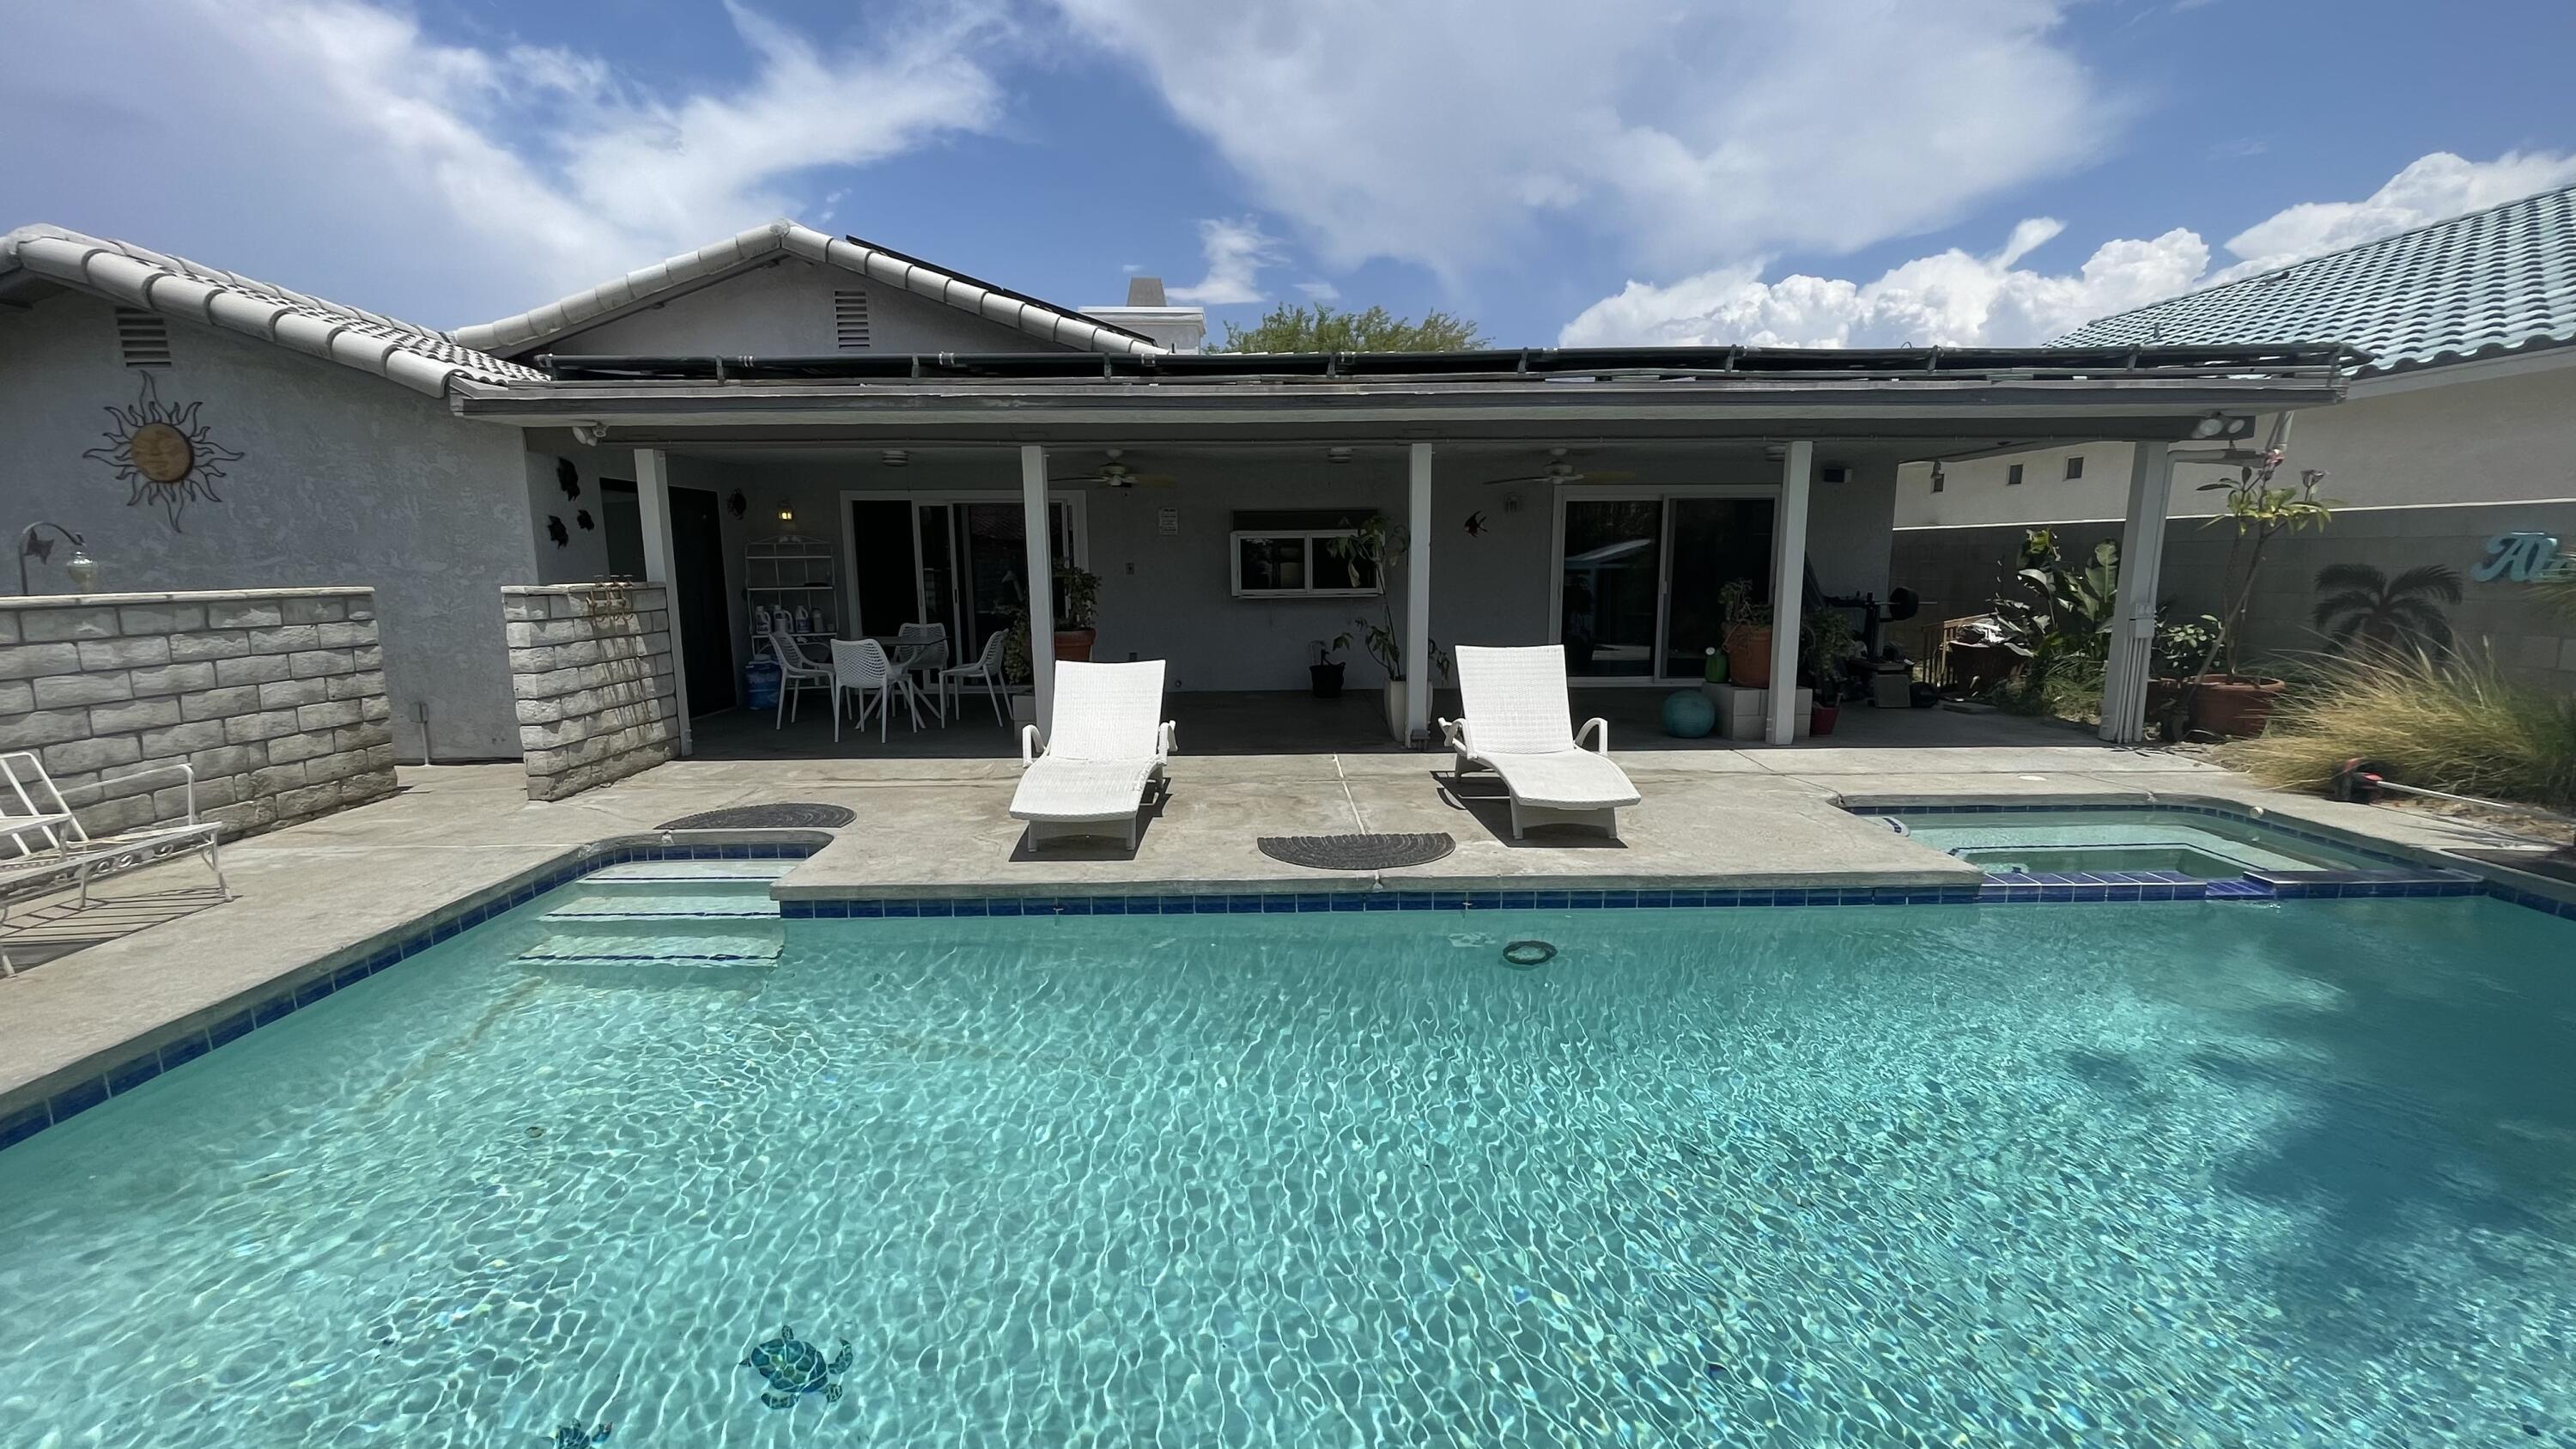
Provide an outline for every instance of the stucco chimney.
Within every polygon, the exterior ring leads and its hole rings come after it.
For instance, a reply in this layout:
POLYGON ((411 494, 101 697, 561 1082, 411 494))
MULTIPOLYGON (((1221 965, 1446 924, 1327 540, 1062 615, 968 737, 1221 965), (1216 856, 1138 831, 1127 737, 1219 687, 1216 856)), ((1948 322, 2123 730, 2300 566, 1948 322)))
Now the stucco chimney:
POLYGON ((1128 307, 1164 307, 1168 305, 1163 281, 1160 277, 1144 276, 1134 276, 1129 279, 1126 303, 1128 307))

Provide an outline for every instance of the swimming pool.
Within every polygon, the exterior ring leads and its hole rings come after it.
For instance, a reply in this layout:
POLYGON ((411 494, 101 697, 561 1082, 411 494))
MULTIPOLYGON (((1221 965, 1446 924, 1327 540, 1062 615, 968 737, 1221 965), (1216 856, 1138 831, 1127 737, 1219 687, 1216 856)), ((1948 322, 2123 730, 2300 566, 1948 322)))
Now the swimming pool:
POLYGON ((614 960, 617 937, 529 962, 577 885, 484 924, 0 1153, 0 1419, 39 1443, 199 1445, 547 1443, 558 1425, 612 1423, 617 1445, 1669 1443, 2566 1444, 2576 1425, 2576 1095, 2563 1068, 2576 1019, 2576 925, 2485 899, 1864 909, 636 923, 629 939, 686 939, 701 960, 614 960), (766 1409, 746 1353, 784 1326, 850 1363, 842 1393, 766 1409), (1534 937, 1559 948, 1545 967, 1514 970, 1501 948, 1534 937))
POLYGON ((2118 809, 1945 811, 1939 813, 1865 812, 1901 821, 1911 839, 1997 874, 2013 871, 2035 874, 2080 871, 2175 871, 2201 879, 2236 878, 2251 870, 2364 869, 2389 863, 2305 833, 2296 834, 2248 819, 2210 812, 2143 807, 2118 809))

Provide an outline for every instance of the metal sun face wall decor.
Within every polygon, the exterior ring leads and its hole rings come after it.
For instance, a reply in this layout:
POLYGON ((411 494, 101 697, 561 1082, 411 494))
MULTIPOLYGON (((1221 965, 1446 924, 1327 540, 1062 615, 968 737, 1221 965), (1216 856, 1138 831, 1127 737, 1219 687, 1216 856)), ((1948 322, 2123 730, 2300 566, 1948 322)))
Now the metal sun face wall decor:
POLYGON ((85 451, 81 456, 114 467, 117 480, 130 484, 129 507, 152 502, 163 507, 174 532, 182 531, 181 514, 191 500, 223 501, 212 485, 226 476, 223 465, 243 460, 244 455, 213 442, 208 425, 198 421, 199 401, 171 407, 158 400, 155 374, 144 372, 137 401, 130 407, 107 406, 113 425, 104 433, 105 445, 85 451))

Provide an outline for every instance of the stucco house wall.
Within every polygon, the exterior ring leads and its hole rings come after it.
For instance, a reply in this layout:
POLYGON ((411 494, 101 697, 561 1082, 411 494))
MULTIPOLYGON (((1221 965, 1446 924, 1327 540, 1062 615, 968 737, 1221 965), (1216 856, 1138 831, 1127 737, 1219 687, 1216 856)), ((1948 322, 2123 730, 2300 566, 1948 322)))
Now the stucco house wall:
POLYGON ((902 289, 875 284, 847 270, 787 255, 522 351, 526 353, 646 355, 815 355, 842 352, 835 335, 835 293, 848 290, 866 293, 870 351, 902 353, 1018 353, 1063 351, 1071 349, 902 289))
MULTIPOLYGON (((2518 584, 2468 580, 2493 535, 2510 532, 2547 532, 2576 548, 2576 355, 2462 364, 2358 382, 2350 402, 2299 414, 2291 433, 2288 469, 2325 468, 2324 494, 2341 505, 2325 531, 2281 538, 2267 558, 2247 638, 2252 653, 2310 650, 2320 644, 2310 625, 2316 571, 2333 562, 2364 562, 2393 575, 2420 564, 2446 563, 2465 580, 2465 598, 2449 615, 2457 636, 2489 647, 2500 662, 2555 687, 2576 688, 2576 630, 2536 607, 2518 584)), ((2011 489, 2000 483, 2007 456, 1951 463, 1942 494, 1928 493, 1928 464, 1906 464, 1899 485, 1896 580, 1924 594, 1927 618, 1981 613, 2009 579, 2020 540, 2029 527, 2051 527, 2070 556, 2119 535, 2130 464, 2129 444, 2091 444, 2085 480, 2060 484, 2042 469, 2066 451, 2027 453, 2029 482, 2011 489)), ((2181 615, 2219 610, 2231 528, 2209 524, 2218 494, 2197 492, 2197 484, 2234 477, 2229 469, 2178 467, 2160 594, 2181 615)))
MULTIPOLYGON (((143 370, 122 366, 111 305, 82 294, 58 291, 21 310, 0 308, 0 477, 6 477, 6 526, 47 518, 84 534, 105 590, 214 590, 356 584, 376 590, 395 748, 407 760, 421 756, 425 705, 428 744, 440 759, 511 758, 519 753, 495 598, 499 587, 535 576, 520 431, 454 418, 442 401, 352 369, 212 328, 169 320, 173 365, 143 370), (150 498, 134 501, 112 467, 81 455, 103 443, 111 409, 135 405, 147 372, 164 408, 193 405, 210 441, 242 454, 213 485, 216 497, 189 501, 176 519, 150 498)), ((35 567, 38 590, 68 590, 58 571, 35 567)))
MULTIPOLYGON (((1385 601, 1375 598, 1243 599, 1233 596, 1228 542, 1238 511, 1320 510, 1405 513, 1407 462, 1401 449, 1361 447, 1346 464, 1331 464, 1311 449, 1144 453, 1140 470, 1174 474, 1172 487, 1072 488, 1088 542, 1087 565, 1101 578, 1098 659, 1165 658, 1176 692, 1303 689, 1313 641, 1354 629, 1354 616, 1385 617, 1385 601), (1161 532, 1164 509, 1174 510, 1177 532, 1161 532)), ((1447 645, 1547 643, 1551 631, 1554 501, 1546 486, 1488 487, 1479 481, 1527 463, 1526 450, 1506 455, 1462 448, 1434 454, 1431 637, 1447 645)), ((847 583, 843 491, 999 493, 1017 508, 1017 456, 1002 450, 920 450, 898 469, 868 453, 837 460, 764 460, 737 466, 751 507, 743 541, 777 532, 781 505, 797 513, 795 530, 831 539, 847 583)), ((1813 486, 1808 552, 1823 590, 1832 594, 1887 593, 1896 461, 1888 457, 1851 462, 1844 482, 1813 486)), ((1779 464, 1759 457, 1713 458, 1675 452, 1634 460, 1637 486, 1775 483, 1779 464)), ((1348 654, 1354 687, 1377 683, 1379 671, 1356 646, 1348 654)), ((1097 460, 1075 451, 1053 460, 1060 476, 1097 460)), ((692 466, 720 466, 675 455, 675 482, 692 466)), ((1402 619, 1403 577, 1394 574, 1396 617, 1402 619)))
MULTIPOLYGON (((2576 499, 2576 349, 2543 358, 2460 364, 2392 377, 2361 379, 2346 403, 2302 412, 2293 420, 2289 467, 2327 469, 2326 494, 2353 508, 2576 499)), ((1931 492, 1929 462, 1908 463, 1901 472, 1896 525, 1903 528, 2120 518, 2125 510, 2132 449, 2123 441, 2043 449, 1945 463, 1943 492, 1931 492), (2078 451, 2087 459, 2082 480, 2063 480, 2063 459, 2078 451), (2007 486, 2007 469, 2023 463, 2025 483, 2007 486)), ((2198 485, 2231 477, 2233 471, 2187 465, 2176 470, 2173 513, 2201 517, 2218 512, 2217 495, 2197 491, 2198 485)), ((2255 438, 2269 437, 2272 418, 2258 418, 2255 438)))

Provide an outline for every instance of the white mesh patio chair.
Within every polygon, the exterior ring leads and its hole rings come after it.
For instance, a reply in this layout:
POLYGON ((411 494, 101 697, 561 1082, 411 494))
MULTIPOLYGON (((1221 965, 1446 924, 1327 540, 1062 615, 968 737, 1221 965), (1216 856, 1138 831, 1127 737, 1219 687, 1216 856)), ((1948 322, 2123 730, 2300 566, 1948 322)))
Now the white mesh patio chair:
POLYGON ((855 722, 862 731, 871 707, 879 711, 881 744, 887 739, 892 704, 899 695, 909 706, 914 730, 920 729, 917 699, 902 671, 895 666, 881 643, 874 639, 832 640, 836 742, 840 708, 844 692, 856 691, 861 699, 855 722))
MULTIPOLYGON (((815 661, 805 654, 793 634, 774 630, 768 637, 774 654, 781 668, 778 727, 797 716, 791 697, 811 688, 823 688, 830 694, 833 690, 834 671, 827 665, 815 661)), ((835 716, 835 739, 839 738, 835 716)))
POLYGON ((1459 646, 1455 652, 1463 718, 1439 721, 1459 775, 1484 767, 1498 773, 1509 793, 1513 839, 1522 839, 1527 828, 1549 824, 1598 827, 1617 839, 1616 809, 1639 803, 1641 795, 1608 754, 1606 721, 1598 716, 1586 722, 1580 736, 1570 728, 1569 694, 1562 645, 1519 647, 1459 646), (1581 748, 1585 735, 1593 738, 1593 749, 1581 748))
MULTIPOLYGON (((935 623, 914 623, 899 626, 892 658, 896 667, 904 673, 906 686, 918 690, 918 679, 928 675, 935 683, 939 673, 947 668, 950 662, 946 626, 935 623)), ((934 714, 944 726, 947 720, 944 696, 934 691, 932 699, 934 714)))
POLYGON ((1002 705, 1004 660, 1008 642, 1008 631, 997 630, 988 637, 976 658, 968 662, 943 669, 938 674, 939 691, 943 698, 954 698, 962 709, 963 694, 969 686, 983 689, 992 703, 997 723, 1006 723, 1002 705))
POLYGON ((1011 817, 1027 822, 1030 848, 1042 848, 1049 840, 1085 836, 1118 836, 1132 851, 1139 841, 1139 818, 1149 786, 1161 779, 1176 744, 1176 725, 1159 719, 1166 663, 1157 660, 1125 663, 1062 662, 1054 670, 1053 739, 1043 739, 1035 724, 1021 731, 1024 773, 1010 808, 1011 817))
MULTIPOLYGON (((184 762, 157 765, 73 788, 71 794, 128 785, 147 777, 173 775, 184 781, 183 819, 98 837, 90 836, 34 752, 0 752, 0 926, 12 904, 76 885, 79 909, 87 909, 93 879, 138 868, 172 855, 193 850, 209 865, 219 897, 226 892, 218 850, 219 824, 197 818, 193 769, 184 762)), ((5 945, 0 946, 0 977, 13 971, 5 945)))

